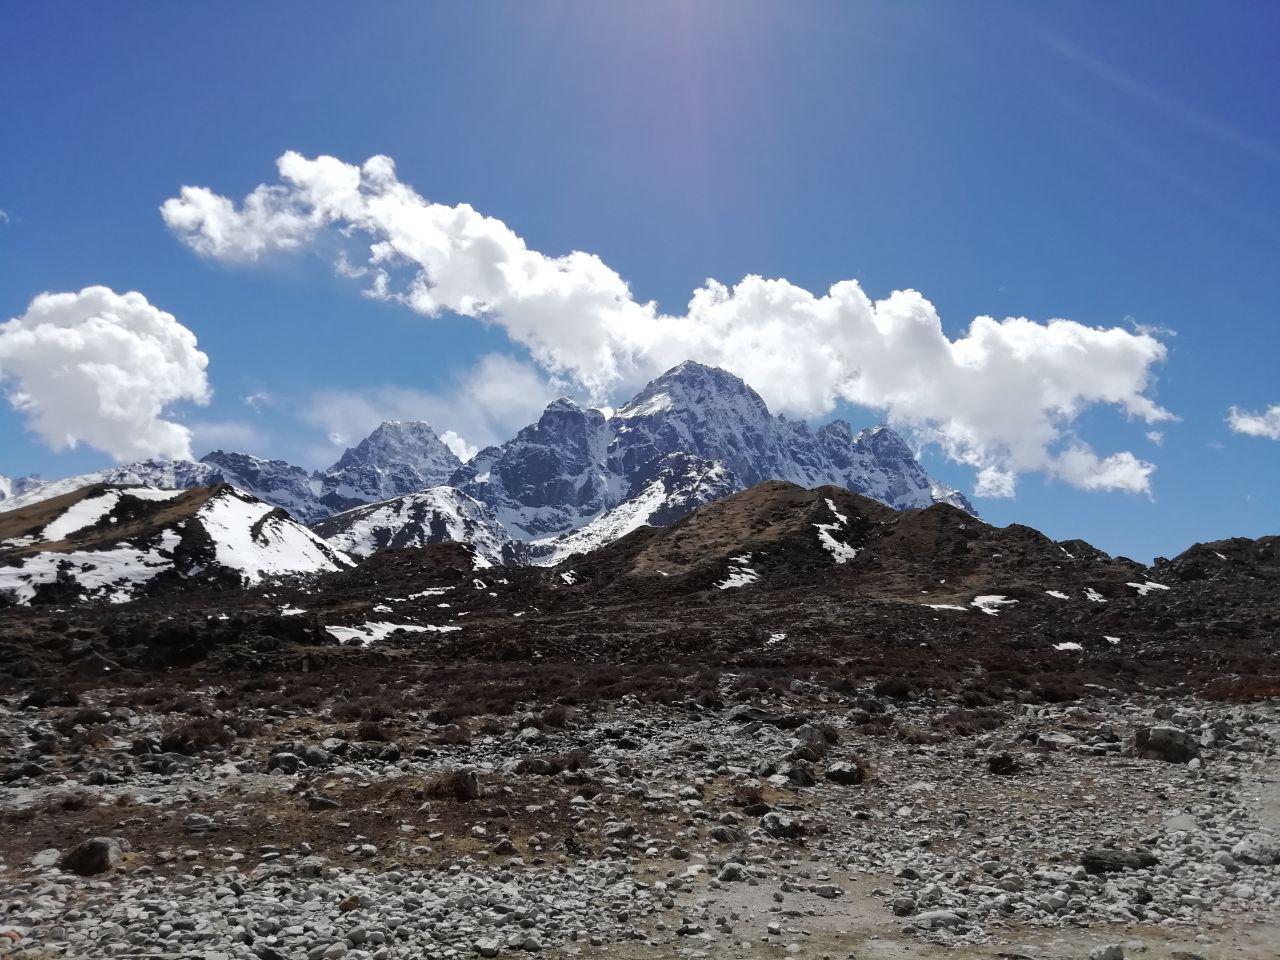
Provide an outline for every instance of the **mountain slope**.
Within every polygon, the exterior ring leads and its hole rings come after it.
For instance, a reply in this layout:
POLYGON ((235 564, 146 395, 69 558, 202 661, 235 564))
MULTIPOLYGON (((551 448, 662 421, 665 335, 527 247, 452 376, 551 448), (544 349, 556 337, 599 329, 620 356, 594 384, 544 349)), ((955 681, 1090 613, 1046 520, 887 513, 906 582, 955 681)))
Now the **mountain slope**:
POLYGON ((38 482, 29 486, 22 492, 0 502, 0 511, 17 510, 94 485, 115 485, 164 489, 185 489, 216 484, 224 481, 222 474, 215 466, 198 461, 146 459, 90 473, 52 481, 38 482))
POLYGON ((721 461, 705 461, 688 454, 671 454, 661 461, 656 475, 651 480, 637 480, 622 503, 598 516, 588 524, 571 532, 529 544, 529 561, 539 565, 555 565, 573 554, 586 553, 612 542, 644 526, 661 527, 681 518, 697 507, 731 495, 741 485, 721 461))
POLYGON ((338 571, 352 562, 277 508, 225 485, 185 490, 111 486, 98 484, 0 515, 0 594, 19 604, 60 603, 78 599, 124 602, 152 593, 203 586, 239 588, 270 578, 338 571))
POLYGON ((361 559, 386 548, 420 547, 425 545, 452 541, 472 545, 478 564, 486 566, 514 562, 518 557, 508 534, 486 507, 455 488, 440 485, 423 491, 345 511, 314 524, 312 529, 334 547, 361 559))

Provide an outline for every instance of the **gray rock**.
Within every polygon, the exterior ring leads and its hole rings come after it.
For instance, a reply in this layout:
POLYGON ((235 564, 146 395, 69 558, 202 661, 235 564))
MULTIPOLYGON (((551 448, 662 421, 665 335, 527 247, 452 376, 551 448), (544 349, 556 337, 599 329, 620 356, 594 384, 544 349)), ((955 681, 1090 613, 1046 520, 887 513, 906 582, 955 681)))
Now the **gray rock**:
POLYGON ((841 785, 854 785, 863 783, 866 778, 866 770, 861 764, 856 762, 852 763, 840 761, 829 765, 824 772, 825 779, 841 785))
POLYGON ((1235 860, 1247 864, 1266 866, 1280 864, 1280 842, 1275 838, 1260 833, 1247 836, 1232 847, 1231 853, 1235 860))
POLYGON ((1194 735, 1179 727, 1163 725, 1143 728, 1136 732, 1134 742, 1134 752, 1137 756, 1148 759, 1156 759, 1168 762, 1185 763, 1199 756, 1200 746, 1194 735))
POLYGON ((1143 869, 1155 866, 1158 862, 1158 858, 1147 850, 1124 850, 1099 847, 1086 850, 1081 857, 1081 864, 1087 873, 1096 874, 1143 869))
POLYGON ((91 876, 109 871, 117 865, 128 845, 126 841, 116 838, 99 837, 82 842, 65 854, 59 863, 61 869, 83 876, 91 876))

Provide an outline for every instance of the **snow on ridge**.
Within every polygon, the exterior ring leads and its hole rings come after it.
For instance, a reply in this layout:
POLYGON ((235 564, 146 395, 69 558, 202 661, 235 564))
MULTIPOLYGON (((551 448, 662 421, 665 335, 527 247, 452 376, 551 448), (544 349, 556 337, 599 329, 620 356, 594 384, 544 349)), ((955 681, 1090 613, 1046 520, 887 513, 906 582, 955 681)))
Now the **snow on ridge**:
POLYGON ((831 499, 827 498, 825 502, 838 521, 833 524, 814 523, 818 533, 819 543, 830 553, 837 564, 843 564, 856 558, 860 550, 836 539, 831 531, 842 529, 847 523, 848 518, 839 512, 831 499))
POLYGON ((267 516, 278 508, 268 503, 248 498, 234 491, 227 491, 213 497, 201 507, 196 516, 214 543, 216 562, 239 572, 250 585, 270 576, 331 572, 352 564, 323 540, 296 522, 277 516, 267 516))
POLYGON ((504 563, 504 550, 511 541, 505 530, 484 504, 455 487, 437 486, 422 491, 347 510, 315 525, 316 529, 330 545, 362 559, 387 546, 409 547, 444 541, 466 543, 473 548, 475 568, 483 568, 504 563))
POLYGON ((163 501, 175 498, 185 491, 175 489, 170 490, 142 487, 108 488, 77 501, 41 531, 40 538, 47 542, 57 542, 98 523, 118 505, 122 498, 128 497, 150 501, 163 501))

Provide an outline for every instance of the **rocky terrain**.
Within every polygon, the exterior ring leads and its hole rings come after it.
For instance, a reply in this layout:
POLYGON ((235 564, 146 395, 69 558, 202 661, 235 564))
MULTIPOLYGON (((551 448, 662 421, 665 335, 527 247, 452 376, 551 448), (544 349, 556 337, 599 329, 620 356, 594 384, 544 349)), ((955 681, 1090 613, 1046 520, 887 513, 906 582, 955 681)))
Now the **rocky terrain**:
MULTIPOLYGON (((1273 957, 1280 933, 1280 803, 1275 696, 1280 687, 1280 538, 1207 543, 1149 567, 1020 527, 995 528, 948 504, 901 512, 843 489, 766 482, 703 506, 659 530, 646 526, 552 567, 502 566, 470 544, 385 545, 354 564, 287 577, 167 579, 116 604, 51 595, 0 612, 0 669, 11 679, 0 702, 0 926, 16 956, 320 960, 569 954, 587 957, 1273 957)), ((189 523, 210 491, 163 495, 103 488, 28 519, 5 539, 45 557, 32 537, 117 538, 123 517, 179 507, 189 523)))

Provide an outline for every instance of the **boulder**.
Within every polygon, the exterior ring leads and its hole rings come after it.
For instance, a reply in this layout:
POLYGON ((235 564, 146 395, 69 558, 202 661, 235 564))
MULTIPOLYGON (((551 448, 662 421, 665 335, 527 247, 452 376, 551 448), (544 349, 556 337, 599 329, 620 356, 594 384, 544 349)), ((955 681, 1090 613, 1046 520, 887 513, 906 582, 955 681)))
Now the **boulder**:
POLYGON ((863 783, 867 777, 865 768, 861 763, 856 761, 851 763, 842 761, 828 765, 824 772, 825 779, 834 783, 842 785, 855 785, 863 783))
POLYGON ((1164 725, 1145 727, 1137 731, 1134 742, 1134 753, 1139 757, 1177 763, 1185 763, 1199 756, 1200 746, 1196 738, 1189 732, 1179 727, 1164 725))
POLYGON ((1130 851, 1100 847, 1085 850, 1081 857, 1081 863, 1087 873, 1096 874, 1145 869, 1156 865, 1159 861, 1155 855, 1145 850, 1134 850, 1130 851))
POLYGON ((97 837, 80 843, 65 854, 59 862, 60 869, 82 876, 90 876, 107 872, 115 867, 128 847, 128 842, 117 838, 97 837))

